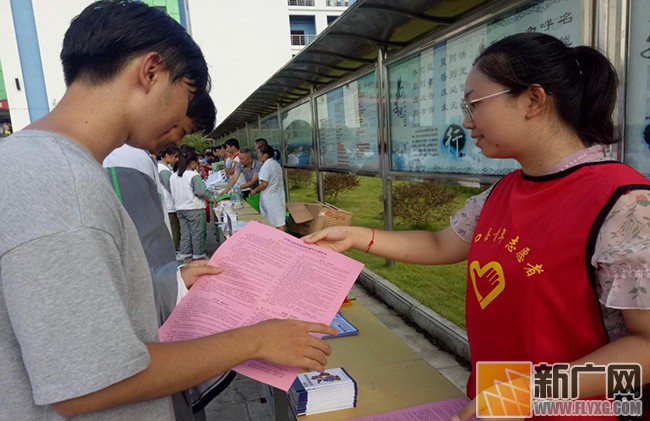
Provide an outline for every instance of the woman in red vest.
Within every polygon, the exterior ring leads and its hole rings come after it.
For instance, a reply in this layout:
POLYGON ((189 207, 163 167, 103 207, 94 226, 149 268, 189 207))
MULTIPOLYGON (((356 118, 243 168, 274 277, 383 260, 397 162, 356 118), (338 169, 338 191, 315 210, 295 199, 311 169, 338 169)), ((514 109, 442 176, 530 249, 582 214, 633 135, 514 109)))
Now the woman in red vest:
MULTIPOLYGON (((523 168, 509 173, 487 191, 467 200, 466 207, 451 217, 451 226, 439 232, 412 231, 390 232, 358 227, 332 227, 304 238, 305 242, 323 245, 338 251, 354 248, 392 259, 421 264, 447 264, 468 260, 466 318, 473 368, 468 387, 468 397, 476 398, 476 363, 488 361, 531 361, 534 365, 564 363, 576 368, 589 362, 601 367, 611 363, 639 363, 643 369, 643 384, 650 382, 650 254, 650 181, 634 169, 605 157, 604 146, 617 142, 611 117, 616 103, 617 76, 609 60, 593 48, 582 46, 571 48, 551 36, 535 33, 523 33, 504 38, 481 52, 467 78, 462 106, 465 116, 463 124, 485 156, 492 158, 515 158, 523 168)), ((580 375, 578 393, 579 399, 605 400, 606 384, 604 375, 580 375)), ((476 412, 474 401, 456 416, 463 421, 476 412)), ((594 416, 580 419, 616 419, 594 416)))

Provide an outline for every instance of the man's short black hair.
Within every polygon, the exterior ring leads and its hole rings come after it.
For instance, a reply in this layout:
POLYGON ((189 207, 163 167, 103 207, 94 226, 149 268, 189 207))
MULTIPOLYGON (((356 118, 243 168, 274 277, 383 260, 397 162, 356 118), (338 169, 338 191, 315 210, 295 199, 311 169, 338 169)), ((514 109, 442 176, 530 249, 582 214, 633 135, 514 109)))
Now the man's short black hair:
POLYGON ((213 101, 207 92, 198 92, 189 104, 188 108, 187 115, 192 121, 195 130, 204 133, 210 133, 214 128, 216 120, 216 108, 213 101))
POLYGON ((268 145, 268 141, 264 138, 259 138, 255 140, 255 144, 258 146, 263 145, 268 145))
POLYGON ((240 151, 240 156, 243 155, 248 155, 253 158, 254 158, 254 154, 253 153, 250 149, 247 148, 240 151))
POLYGON ((228 146, 233 146, 237 149, 239 150, 240 149, 240 145, 238 140, 234 138, 232 138, 227 140, 226 139, 225 145, 228 146))
POLYGON ((72 22, 64 37, 63 46, 60 56, 63 66, 65 80, 67 87, 79 79, 94 85, 105 83, 115 77, 131 59, 140 54, 155 52, 160 54, 173 82, 185 77, 197 93, 209 89, 210 84, 207 65, 199 47, 181 25, 163 11, 151 7, 140 1, 124 0, 100 0, 89 5, 72 22))

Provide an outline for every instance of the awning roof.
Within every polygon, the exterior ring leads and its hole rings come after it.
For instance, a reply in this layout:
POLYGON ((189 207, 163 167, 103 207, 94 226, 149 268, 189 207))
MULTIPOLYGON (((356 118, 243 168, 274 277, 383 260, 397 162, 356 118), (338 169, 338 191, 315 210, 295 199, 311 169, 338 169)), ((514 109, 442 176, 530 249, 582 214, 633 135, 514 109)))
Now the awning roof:
POLYGON ((317 89, 330 84, 376 61, 379 47, 384 45, 389 54, 445 29, 477 10, 498 2, 494 0, 358 0, 313 41, 256 90, 210 133, 212 138, 219 138, 251 123, 257 124, 258 115, 263 117, 276 111, 279 104, 282 108, 309 95, 312 85, 317 89))

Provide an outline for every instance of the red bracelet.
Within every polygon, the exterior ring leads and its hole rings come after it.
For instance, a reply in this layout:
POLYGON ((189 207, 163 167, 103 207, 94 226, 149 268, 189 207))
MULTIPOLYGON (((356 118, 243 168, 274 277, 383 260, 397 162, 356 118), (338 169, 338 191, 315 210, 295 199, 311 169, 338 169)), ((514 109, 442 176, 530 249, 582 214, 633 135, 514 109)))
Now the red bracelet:
POLYGON ((374 244, 375 232, 374 228, 371 228, 372 232, 372 237, 370 241, 367 246, 365 253, 368 253, 370 249, 373 245, 374 244))

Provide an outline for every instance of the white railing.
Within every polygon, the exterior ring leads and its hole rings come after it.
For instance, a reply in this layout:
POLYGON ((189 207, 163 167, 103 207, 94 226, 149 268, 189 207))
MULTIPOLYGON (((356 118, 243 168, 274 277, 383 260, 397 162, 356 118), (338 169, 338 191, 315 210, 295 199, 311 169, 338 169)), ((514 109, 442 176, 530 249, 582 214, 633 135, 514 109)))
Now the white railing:
POLYGON ((297 35, 294 34, 290 35, 291 39, 291 45, 297 46, 306 45, 310 44, 316 37, 317 36, 312 34, 304 35, 297 35))
POLYGON ((288 0, 288 5, 291 6, 314 6, 314 0, 288 0))

